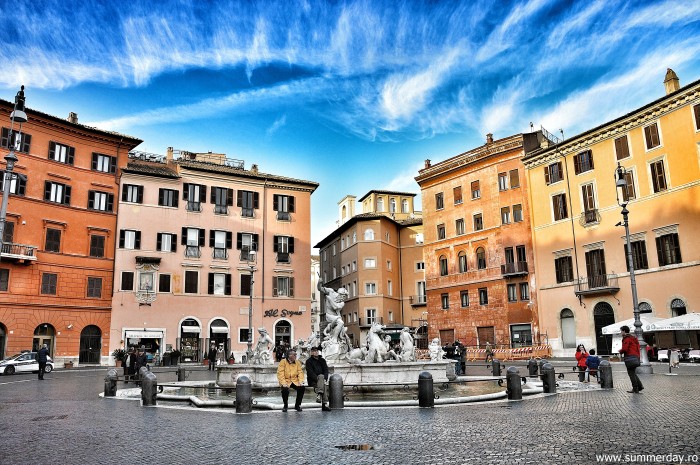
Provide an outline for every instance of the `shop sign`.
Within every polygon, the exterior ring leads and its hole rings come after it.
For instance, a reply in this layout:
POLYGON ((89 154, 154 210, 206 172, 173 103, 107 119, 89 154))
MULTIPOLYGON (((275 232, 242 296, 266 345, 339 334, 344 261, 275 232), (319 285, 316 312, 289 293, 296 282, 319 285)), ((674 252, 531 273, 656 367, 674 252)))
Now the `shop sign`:
POLYGON ((283 309, 281 311, 277 309, 264 310, 264 317, 290 317, 296 315, 302 315, 303 313, 302 311, 298 311, 283 309))

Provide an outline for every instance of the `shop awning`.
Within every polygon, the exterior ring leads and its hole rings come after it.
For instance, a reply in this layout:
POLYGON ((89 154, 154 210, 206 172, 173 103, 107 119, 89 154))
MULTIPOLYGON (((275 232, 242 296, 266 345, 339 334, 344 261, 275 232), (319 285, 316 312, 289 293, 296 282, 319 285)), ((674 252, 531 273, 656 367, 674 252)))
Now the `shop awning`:
POLYGON ((130 338, 163 338, 163 331, 141 331, 127 330, 125 335, 127 339, 130 338))
POLYGON ((229 328, 225 326, 213 326, 209 329, 211 329, 211 333, 227 333, 229 332, 229 328))

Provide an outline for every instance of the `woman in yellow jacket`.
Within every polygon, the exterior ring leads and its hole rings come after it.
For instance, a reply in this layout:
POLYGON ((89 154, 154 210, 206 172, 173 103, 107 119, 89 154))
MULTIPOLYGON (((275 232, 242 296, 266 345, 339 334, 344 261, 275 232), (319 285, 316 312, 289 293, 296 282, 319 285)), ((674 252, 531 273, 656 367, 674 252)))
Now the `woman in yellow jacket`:
POLYGON ((295 410, 302 412, 301 405, 305 390, 303 383, 304 379, 304 374, 302 364, 296 358, 296 351, 290 349, 287 353, 286 357, 279 364, 277 371, 277 376, 281 389, 282 397, 284 405, 282 411, 287 413, 288 407, 289 388, 292 387, 296 389, 296 393, 295 410))

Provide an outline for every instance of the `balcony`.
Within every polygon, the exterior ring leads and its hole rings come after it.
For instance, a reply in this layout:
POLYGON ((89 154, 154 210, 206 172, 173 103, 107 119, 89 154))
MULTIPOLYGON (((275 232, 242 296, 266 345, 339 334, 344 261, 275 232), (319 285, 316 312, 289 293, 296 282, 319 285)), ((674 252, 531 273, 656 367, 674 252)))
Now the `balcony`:
POLYGON ((601 219, 600 213, 599 213, 598 209, 590 209, 592 210, 587 210, 582 213, 579 219, 579 223, 583 226, 590 226, 595 225, 600 223, 601 219))
POLYGON ((218 205, 214 205, 214 212, 215 214, 228 215, 229 211, 229 209, 227 205, 220 205, 216 204, 218 205))
POLYGON ((427 303, 427 295, 413 295, 409 297, 410 304, 415 307, 416 306, 425 306, 427 303))
POLYGON ((197 201, 187 201, 186 204, 186 210, 192 212, 201 212, 202 210, 201 202, 197 201))
POLYGON ((277 220, 282 221, 291 221, 291 216, 289 212, 282 211, 278 211, 276 217, 277 215, 277 220))
POLYGON ((287 264, 291 263, 291 255, 288 253, 282 252, 278 252, 277 255, 277 263, 282 263, 287 264))
POLYGON ((200 258, 201 256, 201 250, 199 246, 190 245, 186 245, 185 250, 185 257, 188 258, 200 258))
POLYGON ((221 259, 225 260, 228 259, 228 250, 225 248, 219 248, 215 247, 213 250, 213 258, 216 259, 221 259))
POLYGON ((5 261, 11 261, 18 262, 23 261, 24 264, 28 264, 33 261, 37 261, 36 252, 37 247, 28 245, 12 243, 2 243, 1 259, 5 261))
POLYGON ((614 294, 619 291, 618 280, 618 276, 615 274, 608 274, 604 275, 600 275, 580 278, 579 279, 575 286, 575 292, 576 296, 581 296, 605 294, 614 294))
POLYGON ((524 275, 528 275, 528 266, 527 262, 515 262, 511 263, 508 263, 501 265, 501 273, 503 277, 512 277, 524 275))
POLYGON ((369 327, 374 323, 382 324, 383 326, 383 318, 381 317, 365 317, 360 319, 359 323, 360 327, 369 327))

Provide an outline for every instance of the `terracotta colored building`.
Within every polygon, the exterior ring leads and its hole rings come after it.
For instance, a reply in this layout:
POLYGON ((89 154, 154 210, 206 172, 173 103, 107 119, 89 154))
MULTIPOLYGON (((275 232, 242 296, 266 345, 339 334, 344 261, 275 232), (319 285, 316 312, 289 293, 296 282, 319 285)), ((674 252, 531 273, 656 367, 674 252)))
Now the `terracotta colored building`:
POLYGON ((158 358, 177 348, 181 353, 181 361, 200 362, 211 343, 223 347, 228 356, 232 351, 240 362, 247 348, 249 308, 251 304, 254 344, 258 339, 258 328, 264 327, 275 341, 295 342, 312 334, 311 301, 310 198, 318 183, 259 172, 256 164, 245 170, 243 162, 219 154, 179 151, 169 148, 166 156, 135 154, 123 172, 120 182, 120 214, 118 223, 113 306, 111 325, 111 349, 129 346, 145 346, 148 353, 158 358))
POLYGON ((490 133, 484 145, 435 164, 428 160, 416 179, 421 188, 425 237, 424 248, 429 338, 439 337, 442 344, 450 344, 457 340, 468 346, 482 346, 487 342, 503 347, 518 347, 532 344, 539 336, 533 250, 531 238, 528 187, 521 159, 527 151, 538 146, 541 132, 512 136, 494 141, 490 133))
MULTIPOLYGON (((13 172, 25 177, 13 179, 7 214, 7 221, 0 263, 0 355, 10 355, 23 350, 35 349, 44 343, 48 344, 51 354, 57 363, 99 364, 108 360, 109 334, 113 273, 118 186, 120 168, 126 165, 128 152, 142 141, 130 136, 100 130, 79 124, 77 116, 72 113, 66 120, 27 108, 28 122, 24 124, 16 155, 19 159, 13 172)), ((2 149, 7 155, 9 118, 13 105, 0 99, 0 120, 2 124, 2 149)))
MULTIPOLYGON (((533 233, 537 263, 542 329, 547 333, 555 355, 572 356, 579 342, 604 354, 617 352, 612 336, 603 335, 600 328, 633 317, 631 282, 627 264, 625 229, 619 225, 623 219, 618 201, 628 204, 630 238, 640 309, 648 316, 666 318, 697 310, 700 300, 700 244, 695 237, 700 229, 700 171, 698 155, 700 144, 700 80, 681 88, 676 74, 669 69, 664 82, 666 95, 620 117, 556 144, 551 144, 527 156, 524 160, 531 197, 533 233), (625 191, 616 192, 617 164, 624 169, 625 191)), ((656 343, 659 348, 697 346, 697 335, 681 332, 660 334, 662 340, 653 340, 653 333, 644 334, 648 343, 656 343)))

